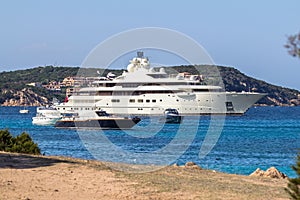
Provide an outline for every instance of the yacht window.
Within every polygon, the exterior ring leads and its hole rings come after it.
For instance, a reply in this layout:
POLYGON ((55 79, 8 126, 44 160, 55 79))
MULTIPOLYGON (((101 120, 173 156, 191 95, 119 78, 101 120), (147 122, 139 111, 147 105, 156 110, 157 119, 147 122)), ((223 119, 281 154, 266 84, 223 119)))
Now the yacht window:
POLYGON ((194 92, 209 92, 211 90, 207 89, 193 89, 194 92))
POLYGON ((106 87, 114 87, 116 84, 117 83, 106 83, 106 87))
POLYGON ((151 101, 148 99, 145 101, 148 103, 151 101))
POLYGON ((130 99, 129 102, 131 103, 135 103, 135 99, 130 99))
POLYGON ((112 91, 98 91, 97 90, 96 95, 101 96, 111 96, 112 95, 112 91))
POLYGON ((138 84, 130 83, 126 83, 122 84, 122 87, 125 88, 131 88, 138 87, 138 84))
POLYGON ((227 110, 228 111, 234 111, 234 107, 232 102, 225 102, 227 110))
POLYGON ((143 99, 138 99, 138 103, 143 103, 143 99))
POLYGON ((152 102, 155 103, 156 101, 156 99, 152 99, 152 102))
POLYGON ((118 99, 111 99, 111 102, 116 103, 121 101, 118 99))

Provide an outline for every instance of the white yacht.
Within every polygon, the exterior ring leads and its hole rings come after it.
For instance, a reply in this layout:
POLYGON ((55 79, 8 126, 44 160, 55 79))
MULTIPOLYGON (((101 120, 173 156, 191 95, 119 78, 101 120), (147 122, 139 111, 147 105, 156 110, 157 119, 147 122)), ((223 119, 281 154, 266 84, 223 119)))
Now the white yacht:
POLYGON ((103 110, 110 114, 123 115, 163 115, 165 110, 169 108, 176 109, 180 115, 194 115, 217 114, 244 114, 251 106, 265 95, 260 93, 252 92, 227 92, 222 90, 222 87, 213 85, 204 84, 201 75, 192 75, 188 73, 177 73, 176 75, 167 73, 164 68, 157 69, 151 68, 148 58, 144 57, 142 52, 138 52, 138 56, 132 59, 123 74, 119 76, 115 76, 111 73, 106 77, 101 77, 84 87, 79 88, 68 98, 68 102, 62 103, 56 106, 61 113, 73 111, 77 112, 81 115, 90 115, 87 113, 93 113, 97 110, 103 110))
POLYGON ((55 124, 55 122, 61 118, 61 114, 60 113, 56 108, 52 107, 37 107, 36 116, 32 118, 32 124, 39 125, 51 125, 55 124))

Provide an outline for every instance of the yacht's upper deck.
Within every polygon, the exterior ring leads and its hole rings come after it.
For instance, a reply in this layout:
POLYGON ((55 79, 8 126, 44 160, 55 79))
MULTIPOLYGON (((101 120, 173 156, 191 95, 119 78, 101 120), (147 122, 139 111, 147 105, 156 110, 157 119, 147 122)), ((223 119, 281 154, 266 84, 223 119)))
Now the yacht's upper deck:
POLYGON ((127 71, 124 71, 121 75, 116 77, 113 73, 108 73, 107 77, 102 77, 97 80, 92 82, 88 87, 83 87, 79 90, 83 92, 88 91, 130 91, 134 90, 153 91, 165 91, 169 90, 176 91, 218 91, 222 89, 221 87, 217 86, 209 85, 205 85, 203 76, 199 74, 197 75, 193 75, 187 72, 177 73, 166 73, 165 68, 150 68, 150 64, 148 58, 143 56, 143 52, 138 52, 138 56, 132 59, 127 67, 127 71))

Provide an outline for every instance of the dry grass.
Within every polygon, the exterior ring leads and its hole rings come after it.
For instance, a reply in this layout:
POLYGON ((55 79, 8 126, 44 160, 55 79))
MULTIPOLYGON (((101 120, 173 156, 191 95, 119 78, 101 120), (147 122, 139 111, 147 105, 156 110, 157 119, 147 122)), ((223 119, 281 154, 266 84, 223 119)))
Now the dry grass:
MULTIPOLYGON (((154 195, 160 197, 163 199, 238 199, 288 199, 288 196, 284 190, 287 183, 286 180, 243 176, 227 174, 206 170, 189 169, 180 167, 167 167, 156 172, 137 174, 131 174, 119 173, 120 176, 139 183, 137 187, 144 188, 155 188, 156 194, 154 195)), ((151 197, 152 193, 149 194, 151 197)))

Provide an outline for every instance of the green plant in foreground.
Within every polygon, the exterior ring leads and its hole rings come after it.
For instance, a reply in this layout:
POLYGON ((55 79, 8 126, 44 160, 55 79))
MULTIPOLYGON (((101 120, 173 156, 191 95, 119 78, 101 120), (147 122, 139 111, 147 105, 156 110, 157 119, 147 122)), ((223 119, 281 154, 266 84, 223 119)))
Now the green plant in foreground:
POLYGON ((25 132, 24 132, 19 135, 15 137, 12 136, 10 132, 6 129, 7 130, 0 130, 0 151, 12 152, 19 153, 34 154, 38 155, 40 154, 40 150, 37 144, 33 142, 33 141, 29 134, 25 132))
POLYGON ((300 151, 297 157, 297 161, 296 166, 292 166, 292 168, 296 173, 298 177, 289 179, 288 188, 284 189, 288 192, 292 199, 296 200, 300 200, 300 151))
POLYGON ((14 138, 13 137, 7 129, 5 130, 0 130, 0 151, 9 151, 12 146, 14 141, 13 140, 14 138))

